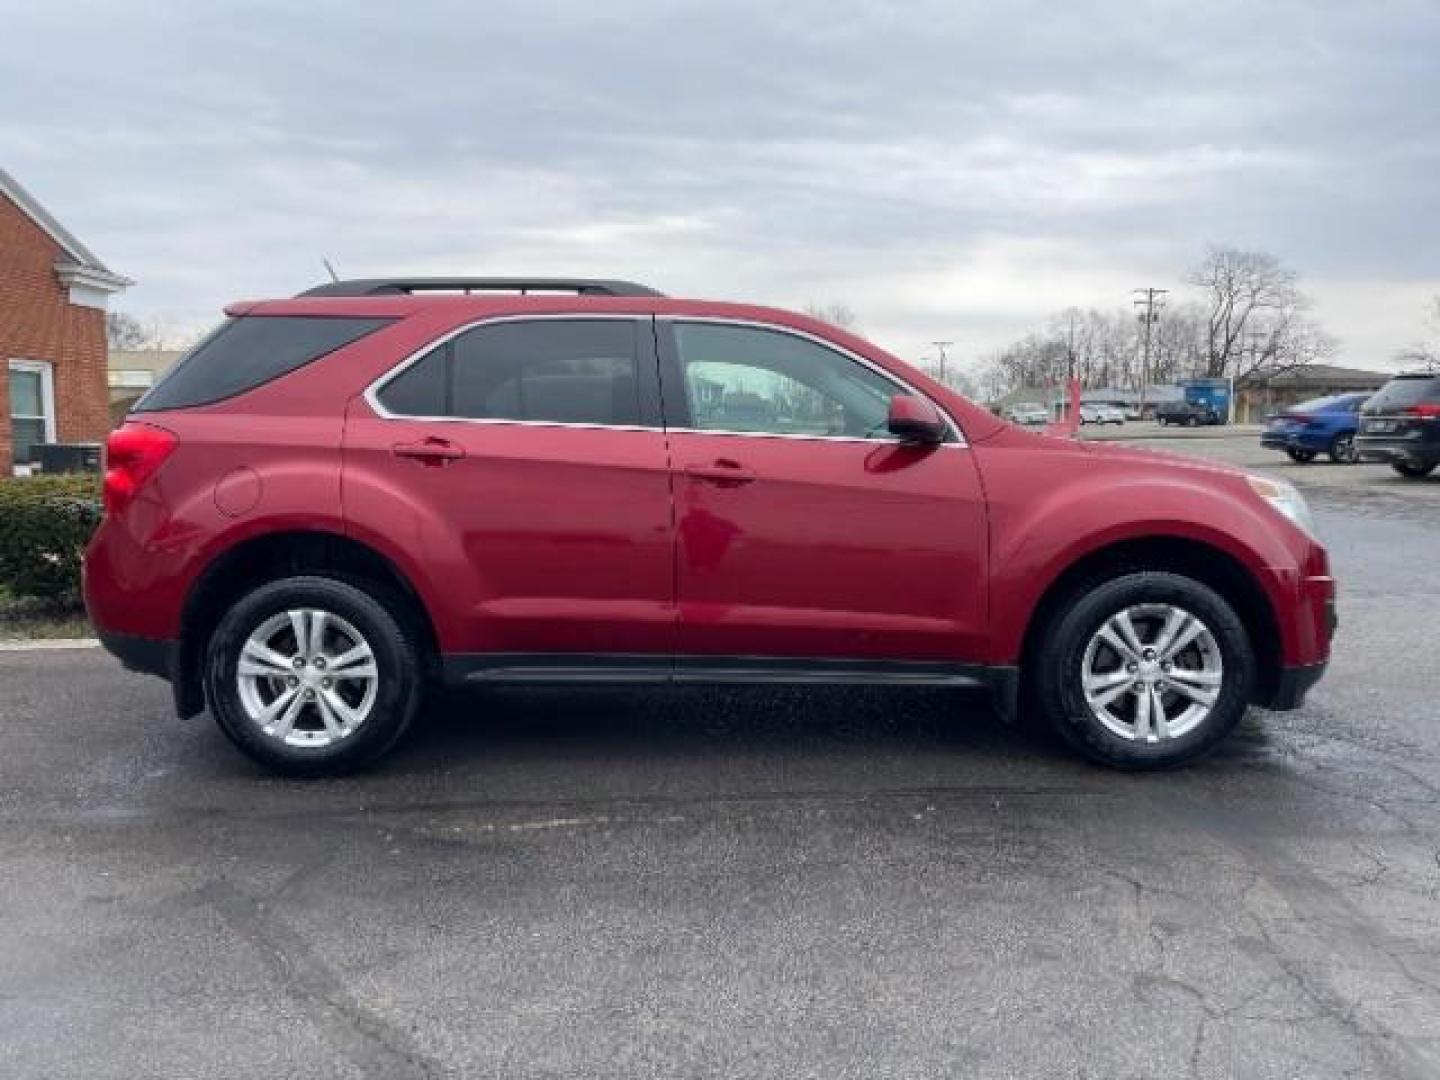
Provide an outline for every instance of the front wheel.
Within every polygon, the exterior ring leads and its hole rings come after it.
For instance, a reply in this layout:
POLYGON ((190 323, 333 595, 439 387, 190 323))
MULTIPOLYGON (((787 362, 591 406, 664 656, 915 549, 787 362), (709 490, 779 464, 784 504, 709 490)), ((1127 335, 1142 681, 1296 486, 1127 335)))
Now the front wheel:
POLYGON ((1199 419, 1193 415, 1186 418, 1185 423, 1187 427, 1197 427, 1199 424, 1199 419))
POLYGON ((244 596, 221 620, 208 644, 205 689, 211 710, 224 734, 246 755, 275 772, 297 776, 332 775, 351 771, 377 759, 399 740, 417 713, 421 692, 421 668, 415 645, 380 593, 332 578, 301 576, 269 582, 244 596))
POLYGON ((1190 578, 1168 572, 1134 572, 1077 591, 1055 615, 1033 657, 1035 700, 1049 725, 1072 746, 1094 761, 1125 769, 1161 768, 1190 762, 1213 749, 1239 722, 1250 698, 1256 664, 1247 631, 1232 607, 1211 588, 1190 578))
POLYGON ((1342 433, 1336 435, 1332 441, 1328 450, 1328 455, 1333 463, 1340 464, 1354 464, 1359 462, 1360 458, 1353 433, 1342 433))
POLYGON ((1426 477, 1437 468, 1437 463, 1421 464, 1414 464, 1402 461, 1391 462, 1392 468, 1401 476, 1411 479, 1421 479, 1426 477))

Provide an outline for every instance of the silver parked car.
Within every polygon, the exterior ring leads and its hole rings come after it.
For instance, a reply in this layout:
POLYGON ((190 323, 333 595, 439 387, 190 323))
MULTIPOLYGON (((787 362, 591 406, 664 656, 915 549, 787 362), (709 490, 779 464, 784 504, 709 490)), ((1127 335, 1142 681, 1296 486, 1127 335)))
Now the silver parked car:
POLYGON ((1126 418, 1125 412, 1116 406, 1104 404, 1097 405, 1082 405, 1080 413, 1081 424, 1111 424, 1124 425, 1126 418))
POLYGON ((1029 425, 1040 424, 1047 424, 1050 420, 1049 410, 1043 406, 1032 404, 1020 404, 1007 409, 1005 416, 1013 423, 1029 425))

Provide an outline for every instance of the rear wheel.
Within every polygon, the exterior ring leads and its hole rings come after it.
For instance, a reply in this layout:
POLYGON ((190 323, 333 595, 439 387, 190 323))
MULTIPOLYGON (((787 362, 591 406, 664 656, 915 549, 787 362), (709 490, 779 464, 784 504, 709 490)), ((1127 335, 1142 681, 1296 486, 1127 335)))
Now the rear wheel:
POLYGON ((1035 655, 1034 689, 1039 708, 1051 727, 1075 748, 1096 762, 1127 769, 1161 768, 1189 762, 1208 752, 1234 728, 1246 710, 1255 674, 1254 654, 1244 625, 1225 599, 1204 584, 1173 573, 1136 571, 1078 590, 1053 618, 1035 655))
POLYGON ((1414 464, 1407 462, 1398 461, 1391 463, 1393 469, 1401 476, 1412 479, 1420 479, 1426 477, 1436 469, 1438 463, 1420 464, 1414 464))
POLYGON ((310 776, 342 773, 364 766, 388 751, 405 732, 418 709, 422 685, 417 649, 378 592, 336 579, 306 576, 284 579, 263 585, 244 597, 224 616, 212 637, 207 654, 205 690, 219 727, 242 752, 264 766, 287 775, 310 776))
POLYGON ((1191 415, 1185 418, 1185 425, 1188 427, 1195 427, 1199 425, 1199 418, 1193 415, 1191 415))
POLYGON ((1289 457, 1297 464, 1306 464, 1312 462, 1318 454, 1314 451, 1297 449, 1290 449, 1286 451, 1289 457))
POLYGON ((1353 433, 1342 433, 1336 435, 1329 446, 1328 455, 1333 463, 1340 464, 1354 464, 1359 462, 1360 458, 1353 433))

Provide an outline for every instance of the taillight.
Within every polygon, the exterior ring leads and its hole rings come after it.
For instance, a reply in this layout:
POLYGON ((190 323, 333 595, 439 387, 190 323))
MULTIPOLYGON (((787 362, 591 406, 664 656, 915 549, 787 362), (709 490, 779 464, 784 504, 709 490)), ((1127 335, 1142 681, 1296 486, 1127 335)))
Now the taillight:
POLYGON ((107 514, 115 514, 127 505, 175 448, 178 440, 170 431, 147 424, 129 421, 111 433, 106 443, 103 500, 107 514))
POLYGON ((1425 419, 1435 419, 1440 418, 1440 403, 1424 403, 1407 407, 1402 411, 1407 415, 1425 419))

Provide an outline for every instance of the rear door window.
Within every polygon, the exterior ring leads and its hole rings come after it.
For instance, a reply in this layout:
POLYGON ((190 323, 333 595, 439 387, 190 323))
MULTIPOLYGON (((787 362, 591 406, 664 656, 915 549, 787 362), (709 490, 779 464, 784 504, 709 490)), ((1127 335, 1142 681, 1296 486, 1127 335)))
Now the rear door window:
POLYGON ((192 349, 133 407, 136 412, 186 408, 218 402, 261 386, 388 325, 393 319, 272 316, 254 316, 230 318, 192 349))
POLYGON ((379 403, 392 415, 614 426, 640 426, 641 414, 638 370, 640 325, 633 319, 552 319, 493 323, 477 327, 430 351, 383 385, 376 394, 379 403))

